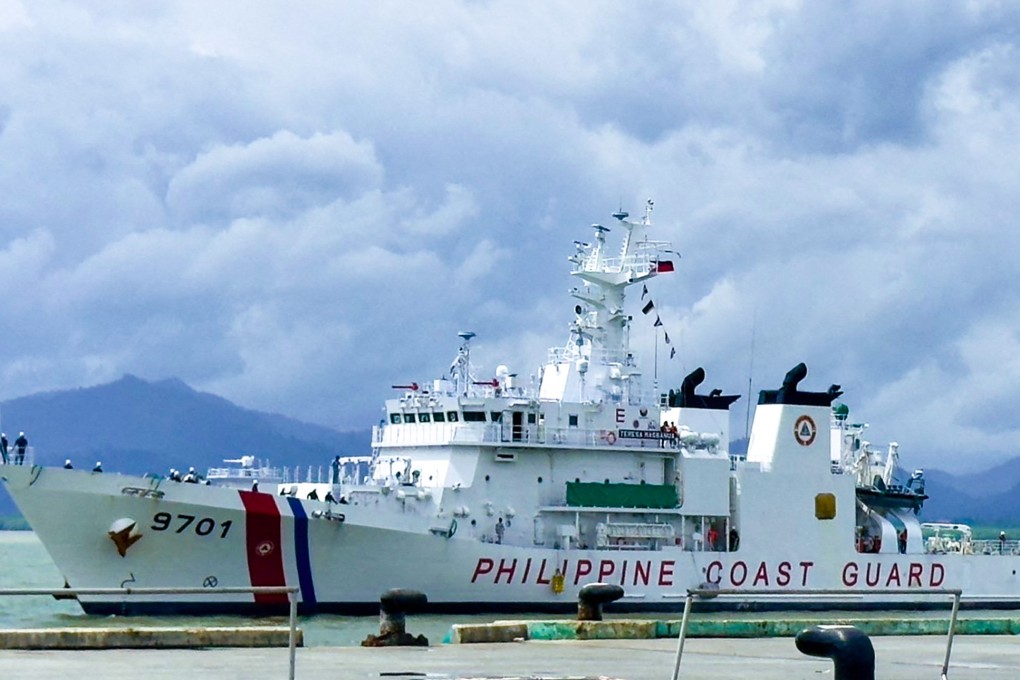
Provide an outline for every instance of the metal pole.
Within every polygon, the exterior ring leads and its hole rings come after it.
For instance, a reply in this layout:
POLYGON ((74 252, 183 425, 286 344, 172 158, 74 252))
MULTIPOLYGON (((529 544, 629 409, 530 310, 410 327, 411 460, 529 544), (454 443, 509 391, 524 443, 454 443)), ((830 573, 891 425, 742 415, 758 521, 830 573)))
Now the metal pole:
POLYGON ((296 627, 297 605, 297 595, 295 591, 289 591, 288 598, 290 607, 289 614, 289 680, 295 680, 296 650, 296 627))
POLYGON ((656 327, 654 330, 654 363, 653 386, 654 391, 657 392, 658 388, 658 377, 657 373, 658 363, 658 331, 656 327))
POLYGON ((688 621, 693 599, 693 593, 689 590, 685 602, 685 603, 678 640, 678 644, 675 659, 675 663, 672 676, 672 680, 677 680, 684 646, 688 621))
POLYGON ((941 676, 942 680, 946 680, 948 676, 948 670, 950 658, 954 637, 956 621, 960 603, 961 591, 955 591, 953 595, 953 606, 949 626, 947 641, 947 646, 941 676))

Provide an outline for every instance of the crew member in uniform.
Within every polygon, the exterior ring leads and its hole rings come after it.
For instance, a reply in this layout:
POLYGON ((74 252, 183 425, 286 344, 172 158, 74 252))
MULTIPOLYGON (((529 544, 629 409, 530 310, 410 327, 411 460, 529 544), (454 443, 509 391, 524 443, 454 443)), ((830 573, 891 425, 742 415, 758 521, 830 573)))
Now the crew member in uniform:
POLYGON ((498 544, 502 544, 505 528, 502 517, 499 517, 496 526, 495 524, 496 542, 498 544))
POLYGON ((8 441, 6 437, 5 433, 0 433, 0 455, 2 455, 2 461, 5 466, 9 462, 8 455, 8 441))
POLYGON ((29 442, 25 436, 24 432, 20 432, 19 437, 15 440, 16 458, 16 465, 22 465, 24 460, 25 452, 29 442))

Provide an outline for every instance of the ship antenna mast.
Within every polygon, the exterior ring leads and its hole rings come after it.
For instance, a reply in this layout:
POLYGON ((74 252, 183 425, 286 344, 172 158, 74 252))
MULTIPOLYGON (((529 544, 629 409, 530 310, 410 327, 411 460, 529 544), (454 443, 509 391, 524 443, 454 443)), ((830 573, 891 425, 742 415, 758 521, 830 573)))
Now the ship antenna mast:
POLYGON ((456 381, 456 388, 459 395, 467 396, 469 388, 473 379, 470 373, 470 340, 476 336, 475 332, 467 331, 462 331, 457 334, 463 341, 457 356, 450 367, 450 371, 456 381))

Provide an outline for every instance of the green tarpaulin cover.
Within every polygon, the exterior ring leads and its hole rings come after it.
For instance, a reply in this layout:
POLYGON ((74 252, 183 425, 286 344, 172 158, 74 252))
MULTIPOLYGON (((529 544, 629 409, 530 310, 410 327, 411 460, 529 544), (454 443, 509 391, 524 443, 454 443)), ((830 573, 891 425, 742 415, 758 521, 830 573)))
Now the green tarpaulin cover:
POLYGON ((678 507, 678 495, 675 487, 671 485, 568 482, 566 498, 567 506, 584 507, 614 507, 671 509, 678 507))

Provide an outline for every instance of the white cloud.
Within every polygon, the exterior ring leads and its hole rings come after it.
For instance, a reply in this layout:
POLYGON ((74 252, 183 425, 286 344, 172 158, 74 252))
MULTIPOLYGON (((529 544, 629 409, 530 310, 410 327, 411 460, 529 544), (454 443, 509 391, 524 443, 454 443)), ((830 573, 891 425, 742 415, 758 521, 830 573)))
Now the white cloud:
POLYGON ((339 198, 357 197, 366 190, 378 187, 383 174, 370 144, 358 143, 345 133, 317 134, 303 140, 290 131, 281 131, 268 138, 259 139, 244 145, 218 147, 203 153, 170 180, 167 195, 167 204, 182 220, 213 221, 240 217, 263 216, 285 218, 313 207, 330 203, 339 198))
MULTIPOLYGON (((1020 434, 1011 424, 1017 329, 1010 324, 1020 302, 1014 159, 1019 155, 1020 85, 1015 67, 1020 10, 1001 4, 727 2, 687 7, 655 2, 640 12, 611 3, 439 1, 416 13, 401 2, 306 2, 299 13, 286 3, 186 2, 167 5, 0 1, 0 264, 5 280, 0 324, 21 330, 0 347, 0 396, 92 383, 130 372, 160 378, 172 375, 245 404, 343 427, 369 426, 390 383, 435 377, 447 367, 461 329, 477 331, 476 358, 485 371, 505 362, 521 376, 533 373, 549 345, 564 341, 572 307, 565 258, 573 241, 619 206, 637 213, 647 197, 657 201, 651 238, 671 239, 683 256, 676 274, 654 280, 651 293, 681 356, 659 365, 662 386, 703 364, 714 387, 743 392, 754 334, 754 387, 775 387, 794 362, 807 361, 813 386, 843 383, 851 406, 871 423, 873 436, 900 440, 906 463, 962 465, 959 450, 972 450, 966 466, 1015 454, 1020 434)), ((634 345, 649 355, 653 336, 638 317, 634 345)))
POLYGON ((7 30, 29 27, 32 23, 21 0, 0 0, 0 32, 7 30))

